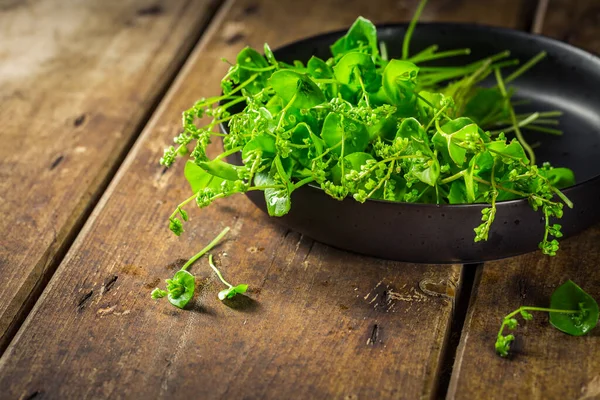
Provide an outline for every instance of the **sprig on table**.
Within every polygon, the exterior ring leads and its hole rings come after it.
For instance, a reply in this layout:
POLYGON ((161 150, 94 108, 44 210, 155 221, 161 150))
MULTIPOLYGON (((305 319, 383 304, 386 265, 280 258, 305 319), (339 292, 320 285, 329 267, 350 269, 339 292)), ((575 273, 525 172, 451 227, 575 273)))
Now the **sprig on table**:
MULTIPOLYGON (((205 247, 199 252, 191 258, 183 265, 181 269, 174 274, 173 278, 166 280, 166 290, 155 288, 150 295, 154 299, 158 299, 166 297, 171 304, 179 308, 184 308, 194 296, 195 288, 195 276, 186 270, 191 266, 191 265, 215 247, 229 231, 230 227, 226 227, 205 247)), ((212 254, 210 258, 212 261, 212 254)))
POLYGON ((222 283, 226 285, 228 288, 223 290, 218 293, 218 298, 222 301, 226 299, 230 299, 234 297, 238 294, 242 294, 246 292, 248 288, 248 284, 241 284, 234 286, 227 282, 223 277, 221 273, 214 264, 212 254, 209 254, 209 264, 222 283))
POLYGON ((532 320, 533 316, 530 312, 549 312, 550 323, 557 329, 568 334, 575 336, 585 335, 598 324, 599 314, 599 310, 597 302, 588 294, 573 282, 569 280, 556 289, 551 298, 551 303, 549 308, 527 306, 523 306, 505 316, 498 333, 495 345, 496 353, 502 357, 508 357, 511 344, 516 338, 513 334, 504 335, 505 328, 512 330, 516 329, 518 325, 518 321, 515 317, 519 315, 526 321, 532 320))

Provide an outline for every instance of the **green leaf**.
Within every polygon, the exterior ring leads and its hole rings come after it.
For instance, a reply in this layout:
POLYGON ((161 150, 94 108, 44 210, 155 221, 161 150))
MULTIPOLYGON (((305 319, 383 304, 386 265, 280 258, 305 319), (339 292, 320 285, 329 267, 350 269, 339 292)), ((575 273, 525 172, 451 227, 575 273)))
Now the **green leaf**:
POLYGON ((324 61, 316 56, 312 56, 307 63, 307 67, 309 75, 317 79, 330 79, 334 77, 333 69, 324 61))
POLYGON ((391 60, 387 65, 383 73, 383 85, 385 92, 391 103, 397 107, 400 116, 408 116, 414 113, 417 96, 415 95, 416 85, 416 81, 419 69, 415 64, 407 61, 395 60, 391 60))
POLYGON ((449 195, 448 196, 448 200, 450 204, 463 204, 467 203, 466 187, 464 181, 456 180, 451 183, 449 195))
POLYGON ((277 61, 270 47, 266 42, 263 47, 264 51, 265 57, 269 63, 273 65, 277 65, 277 61))
POLYGON ((554 291, 551 298, 550 308, 554 309, 569 310, 580 310, 580 314, 566 314, 550 312, 550 323, 556 328, 561 331, 571 335, 578 336, 585 335, 598 324, 599 316, 599 308, 597 302, 588 294, 572 281, 570 279, 554 291))
POLYGON ((242 151, 242 159, 247 159, 251 152, 257 150, 261 150, 263 158, 273 158, 276 153, 276 141, 274 137, 270 135, 262 133, 258 135, 246 143, 242 151))
POLYGON ((336 79, 340 82, 349 87, 351 92, 356 92, 361 89, 360 82, 356 74, 358 74, 362 80, 367 92, 376 92, 381 85, 376 72, 376 68, 371 57, 367 54, 355 52, 345 54, 338 63, 333 68, 336 79))
POLYGON ((444 151, 445 154, 448 154, 451 159, 457 166, 461 167, 465 161, 467 150, 459 145, 466 140, 468 135, 474 134, 478 134, 478 126, 474 124, 470 124, 451 134, 446 134, 438 132, 433 136, 432 141, 440 151, 444 151))
POLYGON ((241 284, 234 287, 232 287, 223 290, 218 293, 218 297, 221 301, 235 297, 238 294, 242 294, 246 292, 248 288, 248 284, 241 284))
POLYGON ((567 168, 551 168, 550 170, 540 169, 540 174, 546 177, 551 184, 559 189, 567 188, 575 184, 575 177, 573 171, 567 168))
POLYGON ((173 279, 167 281, 167 288, 169 293, 167 297, 170 303, 179 308, 184 308, 193 297, 195 289, 195 276, 184 270, 180 270, 175 273, 173 279))
POLYGON ((460 117, 453 120, 447 122, 440 127, 442 131, 448 134, 451 134, 458 131, 463 128, 474 123, 470 118, 464 117, 460 117))
POLYGON ((258 75, 256 79, 244 88, 250 93, 255 94, 262 90, 270 73, 269 71, 261 72, 257 72, 251 69, 258 69, 269 67, 268 63, 262 55, 255 50, 247 46, 238 53, 236 61, 240 68, 239 69, 238 74, 240 82, 243 82, 249 79, 254 75, 258 75), (244 67, 252 68, 250 69, 245 69, 244 67))
POLYGON ((504 163, 510 163, 522 160, 526 164, 530 163, 526 155, 525 151, 521 145, 517 140, 513 140, 507 145, 504 140, 496 140, 488 143, 486 145, 488 149, 496 154, 501 156, 504 163))
POLYGON ((186 163, 184 170, 184 174, 194 194, 201 190, 208 187, 215 188, 219 187, 224 180, 224 179, 214 176, 210 174, 190 160, 189 159, 186 163))
POLYGON ((337 56, 346 52, 366 46, 372 56, 379 54, 377 40, 377 32, 376 28, 371 21, 362 17, 358 17, 348 31, 346 35, 336 41, 331 47, 331 51, 334 56, 337 56))
POLYGON ((318 85, 307 75, 288 70, 279 70, 271 75, 268 82, 273 88, 279 97, 281 97, 286 104, 293 100, 292 106, 303 109, 311 108, 326 101, 325 97, 318 85))
POLYGON ((328 114, 324 121, 322 130, 321 137, 329 148, 333 148, 332 152, 341 156, 342 148, 342 137, 344 140, 344 155, 362 151, 367 147, 370 137, 368 132, 364 124, 333 112, 328 114))
POLYGON ((426 162, 424 169, 422 164, 413 163, 410 170, 413 175, 421 181, 431 186, 435 186, 439 178, 440 172, 440 167, 439 162, 437 158, 433 158, 426 162))
POLYGON ((211 161, 203 161, 197 162, 198 166, 211 175, 227 180, 231 180, 234 181, 239 179, 237 170, 241 167, 234 166, 221 160, 213 160, 211 161))
MULTIPOLYGON (((268 213, 271 216, 282 216, 288 213, 291 207, 291 195, 288 190, 287 186, 284 188, 269 188, 264 190, 264 194, 268 213)), ((281 182, 276 181, 271 174, 265 171, 263 171, 256 174, 255 179, 255 185, 260 186, 281 185, 281 182)))
POLYGON ((473 96, 469 99, 465 105, 463 115, 477 122, 481 121, 490 114, 502 116, 504 112, 508 118, 508 111, 504 109, 503 97, 498 88, 480 88, 475 91, 473 96))

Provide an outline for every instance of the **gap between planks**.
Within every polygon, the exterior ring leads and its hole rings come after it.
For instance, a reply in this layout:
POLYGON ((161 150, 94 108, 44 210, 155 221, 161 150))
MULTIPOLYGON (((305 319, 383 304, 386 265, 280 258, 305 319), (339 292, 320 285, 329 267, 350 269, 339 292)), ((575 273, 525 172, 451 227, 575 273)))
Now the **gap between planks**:
MULTIPOLYGON (((0 343, 0 357, 2 357, 6 349, 10 344, 39 299, 59 266, 81 232, 84 226, 98 205, 100 200, 115 177, 133 146, 139 138, 144 128, 150 120, 173 84, 182 71, 191 55, 198 45, 205 32, 210 29, 219 13, 226 6, 226 0, 215 0, 215 6, 208 9, 205 23, 200 25, 200 29, 191 32, 188 47, 183 50, 184 56, 180 58, 166 77, 161 86, 142 116, 133 129, 134 133, 127 141, 125 145, 121 150, 113 165, 109 168, 98 188, 92 195, 89 201, 82 210, 78 208, 74 209, 72 216, 76 221, 48 263, 49 254, 41 258, 42 262, 49 264, 44 269, 44 273, 38 278, 32 290, 15 315, 0 343)), ((50 247, 46 252, 50 252, 50 247)))

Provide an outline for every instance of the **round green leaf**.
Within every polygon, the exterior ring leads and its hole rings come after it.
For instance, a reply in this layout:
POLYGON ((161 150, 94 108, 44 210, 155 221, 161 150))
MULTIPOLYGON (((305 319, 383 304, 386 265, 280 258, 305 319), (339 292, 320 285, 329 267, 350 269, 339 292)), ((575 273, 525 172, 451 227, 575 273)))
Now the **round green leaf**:
POLYGON ((172 280, 184 286, 184 292, 176 297, 174 297, 170 292, 167 297, 170 303, 179 308, 184 308, 192 298, 194 294, 195 288, 195 278, 192 274, 185 270, 181 270, 176 272, 172 280))
POLYGON ((333 78, 333 71, 331 67, 324 61, 316 56, 312 56, 309 60, 307 64, 308 72, 312 77, 319 79, 328 79, 333 78))
POLYGON ((343 117, 336 113, 329 113, 325 119, 323 125, 321 136, 329 148, 335 148, 331 151, 336 154, 341 155, 342 149, 341 142, 344 137, 344 156, 356 152, 363 151, 368 145, 370 137, 368 132, 364 124, 346 117, 343 117))
POLYGON ((554 291, 551 298, 550 308, 564 310, 582 310, 581 314, 567 314, 550 312, 550 323, 556 328, 561 331, 571 335, 578 336, 585 335, 598 324, 599 316, 599 308, 597 302, 588 294, 572 281, 570 279, 554 291))
MULTIPOLYGON (((288 213, 291 207, 291 195, 287 188, 269 188, 264 190, 264 194, 268 213, 271 216, 282 216, 288 213)), ((254 181, 256 186, 260 186, 281 185, 281 183, 277 181, 266 171, 261 171, 255 175, 254 181)))
POLYGON ((251 151, 257 150, 261 150, 263 158, 273 158, 276 152, 275 139, 273 136, 266 134, 259 134, 248 142, 243 148, 242 153, 242 159, 246 159, 251 151))
POLYGON ((414 109, 417 97, 415 93, 416 87, 416 80, 419 69, 415 64, 407 61, 395 60, 391 60, 386 67, 383 73, 383 86, 386 94, 392 103, 398 108, 398 112, 402 115, 409 115, 414 109))
POLYGON ((373 56, 379 54, 377 40, 377 32, 376 28, 371 21, 362 17, 358 17, 348 31, 346 35, 336 41, 331 47, 331 53, 335 56, 363 46, 367 46, 373 56))
POLYGON ((294 99, 292 106, 304 109, 311 108, 326 101, 325 97, 316 83, 312 81, 308 75, 288 70, 281 70, 272 74, 268 81, 269 85, 271 85, 279 97, 283 99, 284 103, 287 104, 294 99))
POLYGON ((252 94, 258 93, 263 88, 270 73, 270 71, 258 72, 253 70, 269 67, 269 64, 263 56, 255 50, 249 47, 246 47, 239 52, 236 60, 239 67, 238 75, 240 83, 246 81, 254 75, 258 73, 258 77, 251 83, 244 88, 252 94), (247 67, 252 69, 247 69, 243 67, 247 67))
POLYGON ((560 189, 566 188, 575 184, 575 179, 573 171, 567 168, 553 168, 549 170, 540 169, 540 173, 546 177, 552 185, 560 189))
POLYGON ((334 67, 334 73, 337 80, 346 85, 354 92, 355 92, 362 88, 356 74, 358 73, 364 84, 366 91, 371 92, 376 92, 381 85, 376 72, 376 68, 370 55, 357 52, 352 52, 343 56, 339 62, 334 67))
POLYGON ((204 170, 193 161, 192 160, 188 160, 185 165, 184 172, 185 177, 190 185, 193 193, 195 193, 208 187, 211 188, 218 188, 224 180, 223 178, 216 176, 212 175, 204 170))

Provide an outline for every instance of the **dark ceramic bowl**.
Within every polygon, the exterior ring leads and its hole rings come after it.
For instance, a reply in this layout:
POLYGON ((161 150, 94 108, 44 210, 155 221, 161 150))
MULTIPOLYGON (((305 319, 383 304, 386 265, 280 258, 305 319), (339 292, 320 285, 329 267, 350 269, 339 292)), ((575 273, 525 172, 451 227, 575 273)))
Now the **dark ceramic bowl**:
MULTIPOLYGON (((452 205, 419 204, 369 200, 362 205, 351 198, 341 201, 333 200, 318 187, 306 186, 292 193, 292 209, 286 216, 272 219, 315 240, 349 251, 394 260, 423 263, 475 263, 513 256, 537 250, 544 231, 544 223, 540 212, 534 212, 525 199, 497 203, 497 213, 488 241, 475 243, 473 228, 480 224, 481 212, 486 204, 452 205)), ((509 49, 512 56, 524 61, 545 50, 549 55, 532 70, 515 81, 519 97, 530 101, 529 108, 537 110, 559 110, 564 112, 559 126, 566 133, 561 136, 526 133, 529 143, 541 142, 535 151, 539 163, 549 161, 552 165, 571 168, 575 173, 577 184, 563 191, 575 204, 574 210, 566 208, 561 222, 565 237, 572 236, 600 221, 600 59, 575 47, 544 37, 513 30, 476 25, 425 23, 417 26, 411 45, 412 54, 432 44, 438 44, 441 50, 470 47, 471 55, 449 60, 449 64, 467 63, 509 49)), ((276 57, 282 61, 307 60, 314 54, 326 60, 330 55, 329 46, 346 31, 340 31, 298 41, 274 51, 276 57)), ((386 42, 390 57, 399 57, 406 24, 378 26, 379 39, 386 42)), ((252 192, 247 195, 257 206, 267 212, 263 192, 252 192)), ((230 162, 241 164, 240 157, 229 157, 230 162)))

